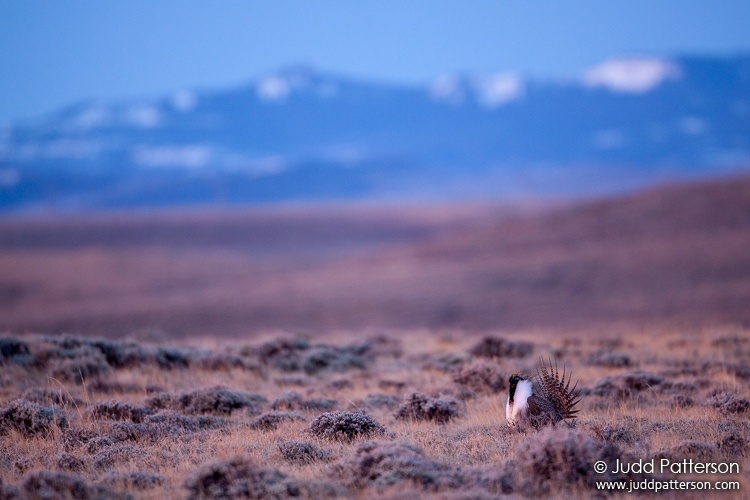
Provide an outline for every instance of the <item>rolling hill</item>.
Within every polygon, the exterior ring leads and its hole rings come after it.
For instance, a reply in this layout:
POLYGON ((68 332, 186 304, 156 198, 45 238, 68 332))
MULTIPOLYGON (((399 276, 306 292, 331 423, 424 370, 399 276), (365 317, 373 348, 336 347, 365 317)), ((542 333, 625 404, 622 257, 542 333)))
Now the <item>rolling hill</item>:
POLYGON ((476 331, 540 328, 555 330, 661 324, 688 330, 709 325, 750 325, 750 177, 738 178, 662 187, 631 195, 528 209, 494 205, 373 208, 297 209, 203 213, 141 214, 0 221, 0 330, 170 337, 188 335, 220 336, 282 331, 308 333, 380 329, 414 329, 476 331))

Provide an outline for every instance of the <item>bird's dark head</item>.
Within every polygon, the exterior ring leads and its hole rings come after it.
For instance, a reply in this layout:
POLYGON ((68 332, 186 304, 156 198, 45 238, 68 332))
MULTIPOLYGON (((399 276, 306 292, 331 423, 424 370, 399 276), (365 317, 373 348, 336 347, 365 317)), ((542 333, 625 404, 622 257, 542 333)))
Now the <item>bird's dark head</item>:
POLYGON ((518 374, 513 374, 509 379, 509 399, 512 404, 514 397, 518 382, 527 379, 523 376, 518 374))

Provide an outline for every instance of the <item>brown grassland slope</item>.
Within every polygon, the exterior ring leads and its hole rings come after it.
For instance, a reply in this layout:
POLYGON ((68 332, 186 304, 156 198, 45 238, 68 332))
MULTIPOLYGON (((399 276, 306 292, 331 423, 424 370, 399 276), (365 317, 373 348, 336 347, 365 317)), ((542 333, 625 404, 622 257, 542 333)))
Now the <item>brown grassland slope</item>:
POLYGON ((422 327, 479 331, 494 328, 587 328, 595 324, 653 324, 690 326, 750 323, 750 177, 655 189, 631 196, 528 211, 491 206, 394 209, 341 209, 255 213, 132 216, 0 221, 0 328, 13 331, 70 332, 110 336, 146 330, 169 336, 243 335, 280 330, 311 333, 372 327, 407 329, 422 327))

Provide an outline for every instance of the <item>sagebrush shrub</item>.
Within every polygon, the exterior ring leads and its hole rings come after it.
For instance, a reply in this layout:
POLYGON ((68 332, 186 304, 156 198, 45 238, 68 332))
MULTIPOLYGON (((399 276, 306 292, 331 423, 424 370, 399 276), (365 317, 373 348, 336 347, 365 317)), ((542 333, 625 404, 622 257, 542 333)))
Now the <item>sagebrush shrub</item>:
POLYGON ((607 351, 602 351, 594 354, 587 360, 588 364, 595 366, 601 366, 614 368, 627 367, 633 366, 633 363, 630 357, 626 354, 607 351))
POLYGON ((368 415, 357 412, 332 412, 321 414, 310 423, 309 430, 314 436, 326 439, 350 442, 356 438, 383 434, 387 431, 383 426, 368 415))
POLYGON ((5 500, 13 500, 21 498, 21 491, 14 485, 4 485, 3 482, 2 476, 0 476, 0 499, 5 500))
POLYGON ((50 374, 54 377, 65 382, 73 382, 77 384, 82 384, 94 378, 102 376, 110 372, 111 368, 107 362, 103 354, 98 350, 90 346, 85 345, 68 349, 61 349, 55 352, 51 353, 48 369, 50 374))
POLYGON ((656 452, 655 457, 660 458, 664 457, 668 458, 672 461, 681 461, 687 459, 692 459, 701 462, 709 462, 717 459, 718 455, 718 449, 716 445, 700 441, 690 440, 686 440, 666 450, 660 450, 656 452))
POLYGON ((295 412, 268 412, 260 415, 255 418, 250 422, 249 427, 255 429, 266 431, 276 430, 281 423, 293 421, 300 421, 305 419, 301 415, 295 412))
POLYGON ((258 414, 263 406, 268 406, 268 401, 263 395, 236 390, 230 390, 221 386, 217 386, 182 394, 168 393, 159 393, 147 399, 145 404, 152 409, 166 409, 177 410, 192 414, 206 414, 229 415, 235 410, 244 408, 251 413, 258 414))
POLYGON ((80 457, 67 453, 61 454, 56 463, 57 467, 65 471, 72 472, 82 472, 88 469, 86 460, 80 457))
POLYGON ((42 499, 102 499, 106 498, 115 500, 128 498, 127 494, 119 493, 101 485, 89 485, 80 477, 69 473, 49 471, 38 471, 29 474, 23 482, 22 489, 24 494, 21 498, 42 499))
POLYGON ((397 396, 384 394, 374 393, 376 394, 368 394, 363 402, 363 406, 370 408, 385 408, 391 410, 395 410, 401 402, 401 398, 397 396))
POLYGON ((334 399, 326 398, 310 398, 312 399, 305 400, 301 408, 303 410, 316 411, 320 411, 329 412, 335 410, 339 405, 338 401, 334 399))
POLYGON ((66 451, 73 451, 87 444, 92 440, 99 436, 97 432, 90 429, 72 428, 67 428, 63 434, 63 443, 66 451))
POLYGON ((334 399, 322 398, 315 398, 307 400, 303 399, 299 393, 293 391, 289 391, 284 393, 271 404, 271 408, 274 410, 286 409, 287 410, 303 410, 326 411, 330 411, 334 409, 338 406, 338 402, 334 399))
POLYGON ((226 428, 234 423, 226 418, 206 415, 185 415, 173 410, 163 410, 145 418, 145 422, 155 426, 167 433, 175 435, 180 435, 188 433, 192 433, 204 430, 219 429, 226 428))
POLYGON ((305 354, 302 363, 303 370, 309 375, 314 375, 326 371, 335 371, 339 372, 357 368, 358 369, 364 368, 371 359, 371 346, 368 342, 363 344, 354 344, 341 347, 324 345, 317 346, 305 354))
POLYGON ((120 342, 104 339, 95 339, 87 341, 87 343, 101 352, 110 366, 118 369, 130 367, 138 367, 148 362, 153 357, 147 350, 138 344, 130 342, 120 342))
POLYGON ((594 422, 588 424, 587 428, 592 431, 595 437, 605 442, 622 443, 632 445, 636 443, 640 436, 636 429, 638 426, 632 423, 625 423, 619 422, 615 424, 604 422, 594 422))
POLYGON ((445 423, 459 416, 459 403, 455 400, 451 398, 443 396, 437 398, 433 398, 420 393, 413 393, 399 406, 394 415, 396 419, 409 420, 414 420, 433 421, 437 423, 445 423))
POLYGON ((469 351, 475 356, 490 358, 498 358, 507 357, 518 358, 525 357, 532 354, 534 347, 532 343, 522 341, 516 342, 510 341, 501 337, 486 336, 469 351))
POLYGON ((459 487, 462 482, 460 477, 450 466, 428 459, 418 447, 405 443, 386 441, 370 441, 359 444, 353 456, 337 464, 332 469, 333 473, 353 487, 360 488, 371 486, 382 487, 389 486, 402 482, 412 482, 424 488, 438 489, 445 486, 450 487, 459 487))
MULTIPOLYGON (((619 400, 626 399, 651 390, 668 390, 671 385, 666 383, 663 377, 652 373, 642 372, 633 372, 624 374, 614 377, 608 376, 600 379, 595 383, 593 387, 582 391, 582 394, 590 394, 619 400)), ((673 392, 679 392, 681 389, 676 385, 673 392)))
POLYGON ((19 399, 11 402, 5 407, 0 409, 0 434, 9 429, 14 429, 26 437, 33 437, 38 436, 45 437, 51 434, 55 429, 64 429, 68 427, 68 422, 65 416, 62 412, 55 408, 46 407, 23 399, 19 399))
POLYGON ((85 406, 85 402, 71 396, 64 390, 57 390, 46 388, 41 389, 30 389, 26 391, 21 395, 21 399, 23 399, 37 403, 46 406, 50 405, 67 406, 72 406, 76 407, 85 406))
POLYGON ((621 458, 621 451, 616 445, 597 440, 584 431, 559 427, 550 427, 525 439, 516 445, 515 458, 516 480, 524 491, 530 494, 548 494, 553 491, 583 489, 589 490, 594 487, 594 481, 613 479, 612 473, 596 474, 592 464, 601 460, 609 464, 608 471, 611 471, 616 459, 621 458))
POLYGON ((297 371, 301 369, 302 363, 302 353, 310 348, 310 344, 307 340, 301 339, 279 338, 265 343, 255 348, 255 352, 260 361, 282 371, 297 371))
POLYGON ((716 409, 723 414, 727 415, 738 414, 742 415, 750 413, 750 400, 739 397, 735 393, 725 391, 714 395, 707 400, 707 404, 716 409))
POLYGON ((144 423, 136 423, 124 421, 119 421, 111 424, 109 430, 108 436, 119 442, 124 441, 132 441, 157 442, 162 436, 161 429, 155 426, 144 423))
POLYGON ((183 369, 188 368, 193 360, 191 354, 187 351, 183 349, 162 347, 157 349, 154 355, 154 359, 157 365, 164 370, 183 369))
POLYGON ((494 394, 505 390, 508 387, 506 374, 502 372, 497 364, 489 361, 478 361, 454 370, 452 378, 455 383, 472 391, 478 394, 494 394))
POLYGON ((118 401, 105 401, 93 404, 88 411, 94 419, 113 420, 130 420, 136 423, 140 423, 148 416, 156 412, 154 409, 143 407, 129 403, 118 401))
POLYGON ((301 339, 280 338, 265 343, 257 347, 254 351, 259 360, 263 363, 279 370, 290 372, 303 370, 309 375, 314 375, 327 371, 339 372, 355 368, 364 368, 375 356, 374 344, 368 342, 339 346, 335 346, 322 344, 313 346, 307 340, 301 339))
POLYGON ((136 462, 143 463, 150 458, 150 451, 141 446, 120 442, 111 444, 102 448, 92 456, 92 464, 95 469, 101 471, 109 470, 117 465, 136 462))
POLYGON ((0 338, 0 363, 4 360, 9 360, 15 357, 29 355, 30 353, 29 347, 27 343, 16 338, 10 337, 11 338, 5 337, 0 338))
POLYGON ((25 493, 34 498, 89 498, 91 495, 91 490, 84 480, 75 475, 61 472, 45 471, 40 471, 27 476, 23 484, 23 489, 25 493))
POLYGON ((111 472, 104 475, 103 482, 115 487, 124 489, 145 490, 157 487, 163 484, 165 480, 164 476, 157 474, 149 473, 141 471, 133 471, 129 472, 111 472))
POLYGON ((300 394, 294 391, 286 391, 278 398, 271 403, 271 408, 274 410, 279 410, 283 409, 288 410, 298 410, 302 408, 304 404, 304 400, 300 394))
POLYGON ((299 485, 295 481, 276 469, 259 467, 248 459, 241 457, 237 457, 230 460, 222 460, 212 461, 201 466, 194 475, 186 481, 185 485, 189 493, 188 498, 193 499, 268 498, 286 498, 300 495, 299 485))
POLYGON ((662 384, 664 381, 663 377, 655 374, 644 372, 635 372, 621 375, 620 379, 625 390, 631 392, 638 392, 646 390, 662 384))
POLYGON ((290 442, 282 442, 277 446, 283 458, 288 462, 299 465, 305 465, 319 461, 326 461, 330 460, 330 453, 308 442, 301 442, 294 441, 290 442))

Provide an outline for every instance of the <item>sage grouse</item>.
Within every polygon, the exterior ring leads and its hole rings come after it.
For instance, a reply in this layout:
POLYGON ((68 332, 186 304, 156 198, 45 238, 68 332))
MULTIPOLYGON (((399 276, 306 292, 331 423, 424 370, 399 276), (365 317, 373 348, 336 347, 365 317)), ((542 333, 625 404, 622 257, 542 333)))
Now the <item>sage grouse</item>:
POLYGON ((571 388, 569 374, 566 382, 565 367, 561 377, 556 364, 549 363, 549 368, 541 358, 537 372, 540 390, 538 395, 533 393, 533 382, 527 377, 515 374, 509 378, 509 395, 506 407, 506 418, 509 425, 530 424, 536 428, 546 425, 555 424, 562 420, 575 417, 579 410, 574 408, 580 400, 579 393, 576 389, 577 383, 571 388))

